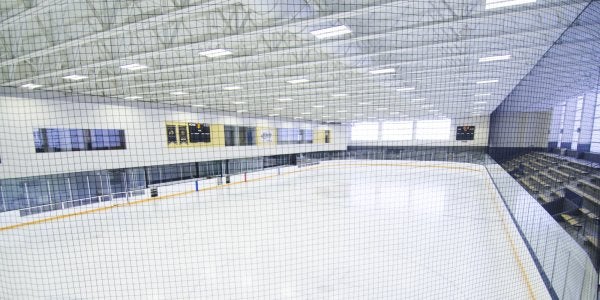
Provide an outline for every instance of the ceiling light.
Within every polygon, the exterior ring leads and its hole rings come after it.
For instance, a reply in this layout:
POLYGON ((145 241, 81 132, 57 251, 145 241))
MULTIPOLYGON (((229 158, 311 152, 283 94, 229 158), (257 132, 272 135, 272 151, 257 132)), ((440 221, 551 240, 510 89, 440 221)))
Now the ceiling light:
POLYGON ((273 110, 282 110, 285 108, 273 108, 273 110))
POLYGON ((476 94, 473 96, 477 97, 480 97, 491 96, 491 93, 482 93, 480 94, 476 94))
POLYGON ((477 81, 476 84, 483 84, 496 83, 500 80, 494 79, 490 80, 477 81))
POLYGON ((68 75, 70 76, 61 77, 64 79, 75 81, 83 80, 84 79, 88 78, 87 76, 79 75, 68 75))
POLYGON ((294 117, 294 119, 303 119, 303 117, 294 117))
POLYGON ((235 102, 232 103, 238 105, 245 104, 246 104, 246 102, 240 101, 237 101, 235 102))
POLYGON ((303 112, 300 114, 307 115, 311 114, 311 112, 303 112))
POLYGON ((430 104, 426 105, 423 105, 422 108, 431 108, 435 106, 431 104, 430 104))
POLYGON ((388 108, 376 108, 377 111, 383 111, 388 110, 388 108))
POLYGON ((333 94, 330 96, 335 97, 345 97, 348 95, 344 93, 339 93, 337 94, 333 94))
POLYGON ((436 109, 434 110, 429 110, 429 112, 438 112, 440 111, 436 109))
POLYGON ((366 117, 369 119, 375 119, 377 117, 366 117))
POLYGON ((511 55, 500 55, 502 56, 497 56, 485 57, 479 58, 479 63, 488 62, 500 61, 505 60, 509 60, 511 57, 511 55))
POLYGON ((176 96, 186 95, 188 94, 187 92, 179 91, 174 91, 176 92, 172 92, 169 94, 176 96))
POLYGON ((286 102, 293 101, 293 99, 291 98, 278 98, 280 99, 276 99, 281 102, 286 102))
POLYGON ((349 27, 348 27, 344 25, 340 25, 342 26, 338 26, 317 30, 309 32, 316 37, 316 38, 321 39, 329 38, 346 34, 352 33, 352 32, 349 27))
POLYGON ((43 86, 41 85, 35 84, 30 83, 26 84, 25 84, 19 87, 24 88, 32 90, 43 86))
POLYGON ((125 69, 131 71, 135 71, 144 69, 148 68, 148 66, 139 64, 128 64, 130 65, 126 65, 120 66, 121 69, 125 69))
POLYGON ((321 105, 314 105, 311 107, 316 108, 322 108, 325 106, 321 105))
POLYGON ((288 80, 287 83, 294 84, 306 83, 310 81, 311 80, 307 79, 303 78, 304 79, 300 79, 288 80))
POLYGON ((124 98, 126 100, 136 100, 144 98, 141 96, 129 96, 124 98))
POLYGON ((235 90, 239 90, 243 88, 239 86, 227 86, 222 88, 224 89, 222 90, 230 91, 235 90))
POLYGON ((199 104, 197 105, 191 105, 194 107, 207 107, 204 105, 199 104))
POLYGON ((395 69, 393 68, 388 68, 386 69, 382 69, 369 71, 369 73, 374 75, 383 74, 395 73, 395 69))
POLYGON ((213 49, 215 50, 211 50, 200 52, 199 55, 200 55, 211 58, 225 56, 233 54, 231 51, 223 49, 213 49))
POLYGON ((398 91, 402 92, 411 91, 415 90, 415 87, 404 87, 406 88, 401 88, 395 89, 398 91))
POLYGON ((269 114, 269 117, 274 117, 279 116, 279 114, 269 114))
POLYGON ((400 114, 400 112, 390 112, 390 115, 396 115, 400 114))
POLYGON ((537 1, 535 0, 487 0, 485 8, 486 10, 491 9, 506 7, 520 5, 524 4, 533 3, 537 1))
POLYGON ((329 115, 324 115, 321 117, 326 118, 331 118, 331 116, 329 115))
POLYGON ((411 101, 423 101, 427 99, 425 98, 413 98, 415 99, 411 99, 411 101))
POLYGON ((238 110, 237 113, 245 113, 249 111, 246 110, 238 110))
POLYGON ((340 110, 335 112, 339 113, 345 113, 348 111, 344 110, 340 110))
POLYGON ((360 102, 357 104, 362 105, 371 105, 371 102, 360 102))
POLYGON ((355 114, 355 116, 362 116, 365 114, 358 113, 360 114, 355 114))
POLYGON ((477 105, 483 104, 487 104, 487 102, 485 101, 478 101, 476 102, 473 103, 477 105))

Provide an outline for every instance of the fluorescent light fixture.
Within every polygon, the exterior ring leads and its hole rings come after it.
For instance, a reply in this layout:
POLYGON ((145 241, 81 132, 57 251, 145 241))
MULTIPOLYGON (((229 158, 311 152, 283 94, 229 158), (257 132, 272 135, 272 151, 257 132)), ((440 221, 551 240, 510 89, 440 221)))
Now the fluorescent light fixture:
POLYGON ((233 104, 239 105, 246 104, 246 102, 240 101, 235 101, 237 102, 233 102, 233 104))
POLYGON ((485 101, 478 101, 473 103, 476 105, 487 104, 487 102, 485 101))
POLYGON ((330 96, 335 97, 344 97, 348 96, 347 94, 343 93, 339 93, 337 94, 333 94, 330 96))
POLYGON ((476 84, 483 84, 496 83, 500 81, 496 79, 491 79, 493 80, 487 80, 477 81, 476 84))
POLYGON ((212 58, 230 55, 233 54, 231 51, 223 49, 214 49, 213 50, 203 51, 198 54, 206 57, 212 58))
POLYGON ((324 115, 321 117, 326 118, 330 118, 333 116, 328 115, 324 115))
POLYGON ((335 112, 339 113, 345 113, 348 111, 346 110, 340 110, 335 112))
POLYGON ((387 74, 394 73, 397 71, 393 68, 389 68, 385 69, 382 69, 369 71, 369 73, 374 75, 383 74, 387 74))
POLYGON ((352 32, 349 27, 348 27, 344 25, 340 25, 342 26, 338 26, 317 30, 309 32, 318 39, 322 39, 334 37, 346 34, 352 33, 352 32))
POLYGON ((355 114, 355 116, 362 116, 365 114, 358 113, 360 114, 355 114))
POLYGON ((432 108, 435 106, 431 104, 427 104, 429 105, 423 105, 422 108, 432 108))
POLYGON ((179 91, 174 91, 176 92, 172 92, 169 94, 176 96, 186 95, 188 94, 187 92, 179 91))
POLYGON ((287 83, 294 84, 306 83, 310 81, 311 80, 307 79, 303 78, 304 79, 300 79, 288 80, 287 83))
POLYGON ((191 105, 194 107, 207 107, 204 105, 198 104, 196 105, 191 105))
POLYGON ((269 114, 269 117, 274 117, 279 116, 279 114, 269 114))
POLYGON ((399 88, 395 90, 402 92, 410 91, 414 91, 415 89, 415 87, 406 87, 404 88, 399 88))
POLYGON ((124 98, 126 100, 136 100, 144 98, 141 96, 129 96, 124 98))
POLYGON ((144 69, 148 68, 148 66, 139 64, 130 64, 126 65, 120 66, 121 69, 125 69, 131 71, 135 71, 144 69))
POLYGON ((429 110, 429 112, 438 112, 440 111, 436 109, 434 110, 429 110))
POLYGON ((249 111, 246 110, 238 110, 237 113, 245 113, 249 111))
POLYGON ((321 105, 314 105, 311 107, 316 108, 322 108, 325 106, 321 105))
POLYGON ((300 114, 305 115, 309 115, 312 113, 310 112, 303 112, 300 114))
POLYGON ((511 55, 499 55, 501 56, 497 56, 485 57, 479 58, 479 63, 490 62, 506 60, 509 60, 511 57, 511 55))
POLYGON ((370 117, 366 117, 369 119, 373 119, 377 118, 372 116, 370 117))
POLYGON ((24 88, 32 90, 43 86, 41 85, 35 84, 30 83, 26 84, 25 84, 19 87, 24 88))
POLYGON ((530 3, 534 3, 537 1, 535 0, 487 0, 485 8, 486 10, 499 8, 513 6, 526 4, 530 3))
POLYGON ((273 108, 273 110, 282 110, 285 108, 273 108))
POLYGON ((371 105, 371 102, 360 102, 357 104, 362 105, 371 105))
POLYGON ((399 112, 390 112, 390 115, 398 115, 401 113, 399 112))
POLYGON ((87 76, 79 75, 69 75, 61 78, 73 81, 77 81, 82 80, 88 78, 87 76))
POLYGON ((491 96, 491 93, 482 93, 480 94, 476 94, 473 96, 477 97, 480 97, 491 96))
POLYGON ((286 102, 293 101, 293 99, 291 98, 278 98, 280 99, 276 99, 281 102, 286 102))
POLYGON ((410 100, 413 101, 417 102, 418 101, 423 101, 427 99, 425 98, 415 98, 410 100))
POLYGON ((238 86, 225 86, 227 87, 223 87, 223 90, 229 91, 238 90, 242 89, 242 87, 238 86))
POLYGON ((388 110, 388 108, 376 108, 377 111, 383 111, 388 110))
POLYGON ((298 117, 294 117, 294 119, 305 119, 302 117, 296 116, 298 117))

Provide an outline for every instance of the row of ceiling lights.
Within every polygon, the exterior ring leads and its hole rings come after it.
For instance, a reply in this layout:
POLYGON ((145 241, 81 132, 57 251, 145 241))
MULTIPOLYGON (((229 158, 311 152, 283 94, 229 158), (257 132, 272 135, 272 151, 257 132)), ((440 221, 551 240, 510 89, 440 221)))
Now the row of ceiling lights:
MULTIPOLYGON (((312 31, 310 33, 319 39, 324 39, 352 33, 352 31, 345 25, 328 28, 312 31)), ((224 49, 214 49, 201 52, 198 54, 209 58, 213 58, 232 55, 232 51, 224 49)), ((511 59, 511 54, 478 58, 480 63, 493 62, 511 59)), ((126 65, 120 66, 121 69, 132 71, 146 70, 148 66, 135 63, 126 65)), ((368 71, 370 74, 375 75, 392 74, 396 72, 396 68, 386 68, 368 71)), ((73 81, 79 81, 89 78, 83 75, 74 74, 62 77, 63 79, 73 81)), ((294 79, 285 81, 290 84, 298 84, 311 82, 306 78, 294 79)), ((31 83, 20 86, 32 90, 42 87, 42 85, 31 83)), ((477 81, 476 84, 486 84, 499 82, 498 78, 486 80, 477 81)), ((242 90, 241 86, 226 86, 222 89, 227 91, 242 90)), ((414 91, 415 87, 403 87, 395 90, 402 92, 414 91)), ((169 94, 176 96, 188 95, 189 93, 182 91, 174 91, 169 94)), ((143 98, 140 96, 129 96, 124 98, 128 100, 138 100, 143 98)), ((345 97, 347 94, 340 93, 331 95, 334 97, 345 97)), ((290 98, 280 98, 279 101, 284 102, 293 100, 290 98)), ((488 96, 492 94, 477 94, 474 96, 488 96)), ((486 104, 483 100, 474 104, 486 104)), ((238 113, 248 112, 245 110, 237 110, 238 113)), ((421 101, 426 99, 413 99, 413 101, 421 101)), ((375 110, 387 110, 387 108, 379 108, 375 110)), ((279 116, 279 114, 271 114, 268 116, 279 116)), ((314 108, 321 108, 324 106, 319 106, 315 105, 314 108)), ((328 118, 332 116, 324 115, 323 118, 328 118)), ((205 107, 202 105, 193 105, 197 107, 205 107)), ((436 112, 440 110, 430 110, 430 112, 436 112)), ((432 108, 433 104, 429 106, 426 108, 432 108)), ((246 104, 240 102, 235 104, 246 104)), ((275 110, 281 110, 280 107, 275 110)), ((304 114, 311 114, 309 113, 301 113, 304 114)), ((498 0, 501 2, 505 0, 498 0)))

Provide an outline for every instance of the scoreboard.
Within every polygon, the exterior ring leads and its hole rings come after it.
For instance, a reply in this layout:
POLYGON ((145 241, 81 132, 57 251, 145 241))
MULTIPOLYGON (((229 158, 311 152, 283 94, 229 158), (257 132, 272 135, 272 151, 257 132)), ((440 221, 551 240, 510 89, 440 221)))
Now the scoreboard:
POLYGON ((198 123, 188 123, 189 134, 190 138, 190 143, 210 143, 211 139, 210 132, 210 127, 208 124, 198 123))
POLYGON ((457 129, 456 136, 456 140, 459 141, 474 140, 475 126, 458 126, 457 129))

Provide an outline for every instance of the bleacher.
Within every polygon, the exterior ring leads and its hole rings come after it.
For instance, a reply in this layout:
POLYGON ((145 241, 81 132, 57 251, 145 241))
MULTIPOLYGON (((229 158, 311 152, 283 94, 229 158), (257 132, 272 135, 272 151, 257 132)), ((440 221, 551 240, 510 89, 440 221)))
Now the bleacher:
POLYGON ((593 257, 593 253, 600 251, 598 235, 600 220, 598 216, 600 212, 600 169, 595 167, 591 164, 573 159, 545 153, 534 152, 516 157, 501 163, 502 167, 522 185, 563 227, 593 257))

